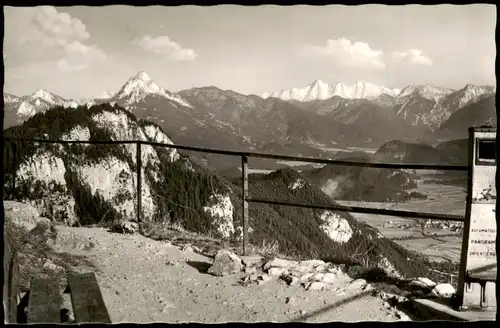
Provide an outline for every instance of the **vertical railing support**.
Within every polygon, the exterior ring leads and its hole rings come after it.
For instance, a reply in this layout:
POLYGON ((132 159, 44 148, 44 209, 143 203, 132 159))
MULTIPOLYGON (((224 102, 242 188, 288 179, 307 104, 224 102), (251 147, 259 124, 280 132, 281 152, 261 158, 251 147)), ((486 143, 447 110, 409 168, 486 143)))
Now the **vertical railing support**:
POLYGON ((243 211, 242 215, 243 221, 243 254, 248 256, 248 204, 247 200, 248 196, 248 160, 247 156, 242 156, 242 201, 243 211))
POLYGON ((137 156, 136 165, 137 163, 137 222, 141 222, 142 197, 142 187, 141 170, 142 164, 141 143, 137 142, 136 146, 137 156))

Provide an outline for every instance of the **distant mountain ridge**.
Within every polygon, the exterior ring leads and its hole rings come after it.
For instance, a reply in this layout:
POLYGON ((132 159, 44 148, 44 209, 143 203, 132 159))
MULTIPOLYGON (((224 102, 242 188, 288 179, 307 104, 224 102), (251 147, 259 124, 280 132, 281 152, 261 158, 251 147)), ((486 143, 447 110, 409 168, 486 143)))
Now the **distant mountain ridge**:
POLYGON ((497 126, 497 114, 495 104, 496 97, 493 95, 482 95, 478 101, 470 103, 456 111, 450 116, 448 120, 441 125, 431 136, 432 138, 441 142, 460 139, 468 138, 468 128, 472 126, 479 126, 483 125, 492 126, 497 126))
POLYGON ((4 119, 4 128, 19 124, 38 113, 42 113, 54 106, 62 106, 76 108, 80 103, 71 99, 65 99, 53 93, 43 89, 38 89, 33 94, 21 97, 5 93, 4 94, 4 103, 5 105, 4 110, 5 114, 4 119))
POLYGON ((328 84, 320 80, 315 80, 314 82, 302 88, 285 89, 274 92, 267 92, 261 95, 262 98, 267 98, 272 97, 284 100, 310 101, 313 100, 324 100, 335 96, 339 96, 346 99, 354 99, 373 98, 385 94, 396 96, 400 93, 401 89, 391 89, 384 86, 377 85, 364 81, 359 81, 352 85, 346 85, 342 83, 338 83, 328 84))
MULTIPOLYGON (((88 106, 105 103, 122 106, 141 119, 153 121, 160 126, 178 143, 194 146, 237 150, 264 151, 271 149, 275 152, 294 155, 321 157, 325 155, 325 147, 363 146, 369 144, 376 148, 386 142, 397 139, 407 142, 417 141, 424 136, 428 138, 434 136, 432 132, 440 128, 454 113, 467 106, 494 95, 494 87, 467 85, 458 91, 429 85, 423 86, 409 86, 400 90, 377 87, 367 82, 359 83, 349 88, 338 85, 334 88, 320 81, 315 81, 303 95, 303 99, 328 97, 333 92, 343 93, 347 97, 369 97, 348 99, 338 95, 328 98, 305 101, 280 99, 275 97, 264 98, 254 95, 243 95, 231 90, 223 90, 213 86, 189 89, 174 93, 163 88, 156 83, 144 72, 140 72, 124 82, 117 92, 109 93, 82 101, 68 100, 42 89, 29 96, 19 97, 4 93, 5 111, 4 128, 20 124, 37 113, 43 112, 51 106, 75 107, 81 104, 88 106)), ((494 102, 485 104, 492 108, 478 107, 487 117, 482 120, 496 123, 496 115, 491 115, 494 102)), ((229 167, 234 164, 222 160, 218 158, 217 163, 229 167)))

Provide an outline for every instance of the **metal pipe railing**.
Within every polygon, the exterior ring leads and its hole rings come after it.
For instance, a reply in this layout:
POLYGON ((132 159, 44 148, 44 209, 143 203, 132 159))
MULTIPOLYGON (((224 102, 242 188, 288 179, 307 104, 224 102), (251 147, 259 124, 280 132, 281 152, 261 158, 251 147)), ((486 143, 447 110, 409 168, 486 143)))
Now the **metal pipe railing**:
MULTIPOLYGON (((249 152, 232 151, 202 148, 137 140, 113 141, 86 141, 76 140, 72 141, 60 140, 24 139, 5 138, 5 141, 14 141, 13 154, 15 159, 17 150, 15 146, 16 141, 65 144, 136 144, 137 148, 137 221, 141 222, 142 202, 142 178, 141 174, 142 162, 141 151, 142 145, 146 145, 164 147, 181 150, 208 153, 231 156, 239 156, 242 160, 242 204, 243 212, 242 216, 243 234, 243 254, 248 255, 249 202, 275 205, 301 207, 306 208, 331 210, 335 211, 381 215, 396 216, 407 218, 419 218, 454 221, 465 221, 464 216, 432 213, 423 213, 412 211, 381 209, 366 207, 355 207, 338 205, 318 204, 265 199, 261 198, 249 197, 248 178, 248 158, 252 157, 270 159, 275 159, 323 164, 362 167, 366 167, 392 169, 411 169, 434 170, 465 171, 469 171, 469 166, 436 165, 426 164, 411 164, 393 163, 361 162, 323 159, 249 152)), ((15 172, 13 172, 13 194, 15 191, 15 183, 16 177, 15 172)), ((14 168, 16 164, 14 161, 14 168)))

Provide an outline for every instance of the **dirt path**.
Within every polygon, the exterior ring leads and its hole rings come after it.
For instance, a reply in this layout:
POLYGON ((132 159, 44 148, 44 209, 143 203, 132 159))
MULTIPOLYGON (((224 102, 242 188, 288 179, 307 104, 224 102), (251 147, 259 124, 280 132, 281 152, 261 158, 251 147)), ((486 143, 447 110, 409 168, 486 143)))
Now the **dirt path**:
POLYGON ((81 234, 94 243, 95 247, 89 251, 70 249, 63 249, 67 252, 86 255, 95 263, 96 269, 82 268, 78 271, 95 271, 113 323, 126 322, 142 323, 157 322, 196 322, 205 323, 238 322, 288 322, 293 320, 312 322, 347 321, 398 321, 398 310, 384 308, 383 300, 361 291, 345 289, 345 284, 339 283, 338 291, 306 291, 300 286, 289 287, 283 282, 276 279, 262 285, 241 286, 237 282, 244 274, 227 277, 216 277, 202 272, 212 263, 211 259, 191 251, 184 251, 168 243, 152 240, 140 235, 125 235, 107 232, 101 228, 72 228, 59 226, 58 230, 62 233, 76 233, 81 234), (292 297, 291 301, 287 302, 287 297, 292 297))

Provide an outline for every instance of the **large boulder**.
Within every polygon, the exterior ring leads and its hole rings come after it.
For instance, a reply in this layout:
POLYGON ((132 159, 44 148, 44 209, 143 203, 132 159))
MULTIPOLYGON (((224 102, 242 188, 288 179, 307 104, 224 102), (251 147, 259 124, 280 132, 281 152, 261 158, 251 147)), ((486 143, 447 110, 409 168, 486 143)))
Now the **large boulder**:
POLYGON ((29 231, 36 227, 38 223, 42 222, 50 224, 50 219, 45 218, 41 217, 37 209, 32 205, 20 202, 12 201, 4 201, 4 213, 6 222, 12 222, 15 226, 24 228, 29 231))
POLYGON ((215 257, 212 266, 208 269, 208 273, 217 276, 226 276, 234 274, 239 272, 243 269, 243 265, 241 259, 237 255, 232 252, 223 249, 218 252, 215 257))

